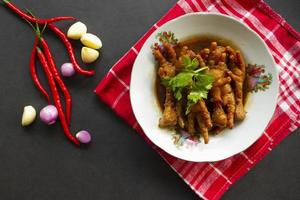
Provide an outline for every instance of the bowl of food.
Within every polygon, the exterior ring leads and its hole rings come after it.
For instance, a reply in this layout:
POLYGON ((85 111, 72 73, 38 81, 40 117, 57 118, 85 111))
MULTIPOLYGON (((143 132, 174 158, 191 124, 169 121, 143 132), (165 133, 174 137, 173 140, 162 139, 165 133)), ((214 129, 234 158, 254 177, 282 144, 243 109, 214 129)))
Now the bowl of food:
POLYGON ((205 13, 194 13, 182 16, 171 21, 158 28, 147 40, 138 55, 133 67, 130 86, 130 97, 133 110, 136 118, 146 135, 153 143, 171 155, 184 160, 198 162, 222 160, 243 151, 254 143, 263 133, 274 112, 277 100, 278 90, 278 73, 272 56, 263 40, 245 24, 231 17, 219 14, 205 13))

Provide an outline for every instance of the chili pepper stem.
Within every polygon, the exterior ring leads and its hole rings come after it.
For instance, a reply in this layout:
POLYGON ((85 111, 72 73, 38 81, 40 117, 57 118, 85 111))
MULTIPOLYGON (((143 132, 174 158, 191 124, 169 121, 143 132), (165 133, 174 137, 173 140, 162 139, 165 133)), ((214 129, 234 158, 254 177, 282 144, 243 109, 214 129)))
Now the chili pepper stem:
POLYGON ((48 19, 40 19, 30 16, 29 15, 25 13, 15 5, 8 0, 2 0, 2 1, 9 9, 22 18, 27 20, 33 23, 38 23, 40 24, 51 23, 66 20, 75 20, 76 18, 69 16, 56 17, 48 19))
MULTIPOLYGON (((47 23, 44 24, 42 31, 39 30, 39 25, 40 24, 36 23, 36 30, 38 31, 39 35, 43 35, 42 34, 45 30, 47 26, 47 23)), ((27 9, 25 9, 28 14, 35 18, 37 18, 33 13, 33 12, 26 8, 27 9)), ((26 18, 25 20, 27 21, 26 18)), ((31 24, 30 21, 29 23, 31 24)))
MULTIPOLYGON (((73 48, 71 44, 65 34, 56 26, 52 24, 48 24, 49 29, 53 31, 61 40, 64 44, 66 48, 69 55, 69 57, 73 65, 75 70, 80 74, 88 76, 92 76, 96 73, 95 72, 94 70, 85 70, 80 67, 75 58, 75 56, 73 48)), ((27 11, 32 17, 36 18, 34 14, 29 10, 27 8, 27 11)))
MULTIPOLYGON (((72 103, 71 96, 69 92, 69 91, 65 85, 58 72, 54 61, 53 56, 50 50, 49 46, 46 41, 42 36, 44 30, 47 25, 48 24, 44 24, 42 31, 41 31, 38 23, 36 23, 36 27, 33 26, 30 22, 26 20, 33 29, 35 32, 42 46, 44 51, 45 51, 45 55, 49 64, 50 70, 56 82, 60 88, 65 98, 65 105, 66 117, 68 125, 70 125, 71 117, 72 103)), ((30 12, 30 15, 35 16, 29 11, 27 12, 30 12)))

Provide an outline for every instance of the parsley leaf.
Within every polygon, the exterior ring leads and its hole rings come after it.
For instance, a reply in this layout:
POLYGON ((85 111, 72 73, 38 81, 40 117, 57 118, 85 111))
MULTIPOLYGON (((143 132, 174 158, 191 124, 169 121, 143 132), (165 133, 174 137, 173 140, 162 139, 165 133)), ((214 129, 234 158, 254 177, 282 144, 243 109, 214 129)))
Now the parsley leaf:
POLYGON ((184 89, 188 89, 189 93, 187 96, 187 104, 186 115, 190 112, 191 107, 195 104, 201 99, 206 99, 209 91, 212 87, 213 80, 213 76, 208 74, 204 71, 209 68, 206 67, 195 70, 199 65, 197 58, 192 60, 188 56, 184 56, 183 59, 184 70, 173 77, 162 77, 161 81, 164 86, 169 88, 173 91, 175 99, 180 100, 182 97, 182 93, 184 89))
POLYGON ((186 66, 187 66, 191 64, 191 62, 192 62, 190 57, 188 56, 184 56, 182 57, 183 65, 186 66))
POLYGON ((196 80, 196 81, 193 88, 197 90, 210 90, 212 87, 212 83, 214 79, 212 75, 208 74, 198 73, 198 74, 194 76, 196 80))
POLYGON ((189 113, 192 106, 202 99, 207 99, 208 93, 211 88, 212 88, 213 78, 211 75, 207 74, 197 74, 195 77, 196 80, 193 85, 190 93, 188 94, 187 99, 187 105, 186 114, 188 114, 189 113))
POLYGON ((170 88, 174 93, 175 98, 179 101, 182 97, 182 92, 183 88, 188 87, 186 86, 192 85, 192 79, 194 75, 192 72, 182 72, 173 77, 162 77, 161 81, 164 86, 170 88))
POLYGON ((195 104, 201 99, 203 98, 207 98, 207 94, 206 92, 200 93, 202 92, 198 92, 192 91, 192 93, 191 91, 187 97, 187 106, 185 114, 187 115, 190 111, 191 107, 195 104))
POLYGON ((185 71, 189 71, 197 69, 198 65, 199 67, 199 63, 198 59, 194 58, 195 59, 192 59, 188 56, 183 56, 182 59, 183 64, 184 68, 185 71))

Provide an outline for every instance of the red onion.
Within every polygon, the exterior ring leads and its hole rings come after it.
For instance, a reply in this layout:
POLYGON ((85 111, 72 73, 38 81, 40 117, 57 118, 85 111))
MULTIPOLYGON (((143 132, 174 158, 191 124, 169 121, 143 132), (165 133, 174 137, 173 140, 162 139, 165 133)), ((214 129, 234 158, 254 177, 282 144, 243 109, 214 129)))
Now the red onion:
POLYGON ((49 125, 54 124, 56 121, 58 116, 58 112, 56 107, 52 105, 49 105, 45 107, 40 111, 40 119, 45 123, 49 125))
POLYGON ((75 74, 75 70, 73 64, 71 63, 64 63, 61 67, 61 71, 62 75, 66 77, 70 77, 74 75, 75 74))
POLYGON ((91 140, 91 136, 89 132, 84 130, 80 131, 76 134, 76 137, 81 143, 86 144, 90 142, 91 140))

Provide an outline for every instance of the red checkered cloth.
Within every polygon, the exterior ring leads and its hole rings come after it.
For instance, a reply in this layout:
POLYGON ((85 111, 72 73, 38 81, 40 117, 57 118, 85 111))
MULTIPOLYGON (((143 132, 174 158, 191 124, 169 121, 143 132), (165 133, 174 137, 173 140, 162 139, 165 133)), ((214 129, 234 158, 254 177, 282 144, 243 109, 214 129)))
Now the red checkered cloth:
POLYGON ((102 101, 108 105, 143 137, 196 193, 204 199, 219 199, 229 187, 253 167, 287 136, 300 125, 300 116, 299 118, 300 107, 300 34, 296 31, 281 17, 276 13, 264 2, 260 0, 251 0, 247 1, 241 0, 180 0, 172 7, 170 11, 157 22, 150 29, 110 70, 106 77, 100 82, 95 91, 102 101), (188 13, 199 12, 215 12, 229 15, 245 23, 260 35, 268 46, 276 62, 277 66, 280 71, 279 75, 280 83, 280 92, 277 107, 274 115, 268 126, 259 140, 246 150, 236 155, 225 160, 211 163, 207 162, 199 163, 184 161, 171 156, 151 143, 145 135, 136 120, 132 110, 129 95, 131 70, 136 57, 147 38, 160 26, 172 19, 188 13))

